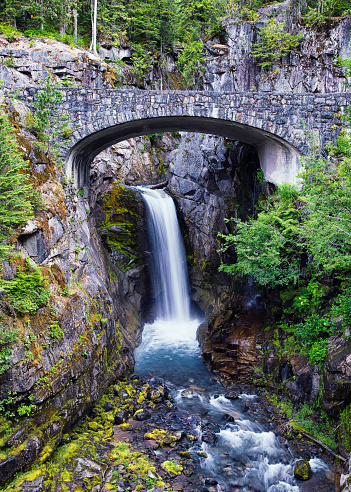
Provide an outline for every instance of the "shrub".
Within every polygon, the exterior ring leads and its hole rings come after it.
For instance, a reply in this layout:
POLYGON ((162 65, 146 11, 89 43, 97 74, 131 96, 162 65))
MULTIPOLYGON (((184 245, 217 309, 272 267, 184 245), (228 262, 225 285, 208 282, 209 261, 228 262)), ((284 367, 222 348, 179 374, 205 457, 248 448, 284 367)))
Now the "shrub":
POLYGON ((185 46, 183 50, 179 55, 178 60, 178 67, 188 87, 194 87, 197 83, 204 71, 204 59, 203 46, 202 42, 198 41, 189 41, 185 46))
POLYGON ((46 305, 50 297, 50 291, 47 287, 47 279, 44 278, 39 267, 31 267, 28 261, 24 268, 20 268, 15 278, 11 280, 0 280, 0 289, 6 292, 8 300, 11 302, 13 308, 21 314, 29 313, 30 314, 34 314, 41 306, 46 305))
POLYGON ((12 26, 4 23, 0 23, 0 33, 6 37, 9 41, 13 41, 14 40, 18 37, 20 37, 22 36, 21 32, 16 29, 12 26))
POLYGON ((286 55, 301 42, 303 35, 301 32, 299 34, 293 35, 285 31, 285 22, 277 22, 275 19, 271 18, 261 31, 259 41, 253 47, 252 56, 259 59, 261 61, 257 64, 263 68, 270 67, 274 62, 279 60, 281 57, 286 55))

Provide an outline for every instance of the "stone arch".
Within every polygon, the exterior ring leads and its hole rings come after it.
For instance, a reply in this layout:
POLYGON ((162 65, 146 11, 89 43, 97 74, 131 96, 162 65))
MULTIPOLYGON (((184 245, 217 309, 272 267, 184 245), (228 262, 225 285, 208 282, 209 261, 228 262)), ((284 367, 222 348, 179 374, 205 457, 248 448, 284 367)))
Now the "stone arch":
POLYGON ((73 178, 76 187, 86 187, 89 183, 89 170, 91 161, 103 150, 114 144, 134 137, 161 132, 184 131, 218 135, 232 140, 236 140, 253 145, 257 148, 261 166, 266 180, 278 185, 283 182, 296 183, 298 174, 300 170, 300 161, 301 151, 282 138, 264 130, 234 121, 218 118, 199 116, 162 116, 137 119, 123 123, 112 125, 96 131, 87 128, 80 132, 81 137, 69 150, 66 159, 66 173, 69 179, 73 178))

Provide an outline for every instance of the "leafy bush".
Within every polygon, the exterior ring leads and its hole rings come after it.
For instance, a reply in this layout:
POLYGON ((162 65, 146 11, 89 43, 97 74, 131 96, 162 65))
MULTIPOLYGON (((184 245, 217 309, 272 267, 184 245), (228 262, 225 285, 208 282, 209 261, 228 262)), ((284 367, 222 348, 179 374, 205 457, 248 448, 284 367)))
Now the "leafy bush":
POLYGON ((11 280, 0 280, 0 290, 5 291, 8 299, 11 303, 12 307, 21 314, 30 313, 28 314, 33 314, 42 306, 47 304, 50 297, 50 291, 47 287, 48 280, 43 277, 40 267, 33 267, 27 262, 24 268, 20 268, 15 278, 11 280))
POLYGON ((258 43, 254 44, 253 47, 252 56, 259 59, 261 61, 257 64, 263 68, 270 67, 274 62, 279 60, 283 56, 287 55, 292 49, 299 45, 304 35, 300 32, 299 34, 293 35, 284 30, 285 23, 276 21, 275 19, 271 18, 261 31, 258 43))
POLYGON ((247 222, 243 222, 239 219, 235 221, 236 227, 236 233, 227 235, 218 234, 225 241, 220 251, 226 251, 230 246, 234 246, 237 254, 238 260, 236 264, 221 264, 220 270, 233 274, 237 273, 247 275, 252 275, 259 284, 270 287, 281 285, 286 285, 297 282, 300 273, 299 264, 299 243, 300 237, 298 228, 301 212, 299 208, 297 188, 290 185, 283 185, 269 205, 267 210, 258 214, 257 220, 251 219, 247 222))
POLYGON ((4 35, 9 41, 11 41, 15 40, 16 37, 20 37, 22 36, 21 32, 12 26, 4 23, 0 23, 0 34, 4 35))
MULTIPOLYGON (((30 38, 47 38, 62 42, 69 45, 74 46, 74 39, 73 35, 66 33, 62 34, 59 32, 51 30, 29 29, 24 32, 24 36, 30 38)), ((82 38, 78 36, 77 44, 81 46, 88 47, 86 41, 82 38)))
POLYGON ((146 49, 140 44, 133 44, 133 52, 131 57, 133 64, 133 71, 136 74, 141 84, 144 80, 145 74, 151 67, 153 60, 152 52, 146 49))
POLYGON ((330 318, 326 316, 320 317, 316 314, 305 319, 303 323, 294 328, 294 333, 301 345, 302 349, 301 351, 304 355, 309 356, 313 363, 317 363, 323 360, 326 356, 328 345, 328 338, 332 332, 332 324, 330 318))
POLYGON ((32 131, 37 135, 38 139, 37 146, 50 158, 57 158, 59 153, 59 145, 57 141, 57 137, 65 137, 70 136, 71 130, 68 126, 68 114, 60 115, 59 106, 62 98, 62 94, 50 77, 47 77, 43 90, 38 93, 35 97, 35 101, 34 106, 36 110, 33 118, 29 121, 29 125, 32 131))
POLYGON ((64 334, 60 326, 59 325, 57 320, 55 320, 50 324, 49 328, 50 332, 50 336, 55 339, 62 339, 64 338, 64 334))

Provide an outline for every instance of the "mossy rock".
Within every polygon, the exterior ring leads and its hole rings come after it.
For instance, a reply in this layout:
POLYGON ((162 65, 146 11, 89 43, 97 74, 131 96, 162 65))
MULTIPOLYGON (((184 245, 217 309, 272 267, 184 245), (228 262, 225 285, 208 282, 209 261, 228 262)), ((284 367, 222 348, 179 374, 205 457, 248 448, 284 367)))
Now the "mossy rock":
POLYGON ((178 461, 174 460, 169 460, 162 463, 162 468, 172 476, 173 475, 178 475, 183 472, 183 467, 178 461))
POLYGON ((312 472, 311 467, 308 461, 304 460, 300 460, 296 462, 294 469, 294 474, 297 479, 305 481, 310 479, 312 475, 312 472))
POLYGON ((100 222, 101 233, 104 240, 112 250, 114 261, 122 271, 142 265, 144 260, 140 246, 139 229, 138 225, 142 221, 139 204, 141 200, 135 191, 117 184, 109 191, 103 199, 102 211, 104 215, 104 220, 100 222))

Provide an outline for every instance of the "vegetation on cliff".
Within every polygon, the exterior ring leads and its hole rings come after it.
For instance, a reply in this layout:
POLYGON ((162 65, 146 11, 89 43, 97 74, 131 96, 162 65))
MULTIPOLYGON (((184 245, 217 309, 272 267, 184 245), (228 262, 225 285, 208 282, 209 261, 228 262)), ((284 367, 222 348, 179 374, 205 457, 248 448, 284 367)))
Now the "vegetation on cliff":
POLYGON ((351 137, 347 127, 341 131, 337 145, 329 144, 329 155, 327 159, 317 146, 313 146, 310 156, 305 160, 304 169, 301 175, 301 189, 291 185, 283 185, 263 204, 257 218, 245 222, 235 219, 235 234, 223 236, 223 251, 233 245, 237 255, 237 262, 233 264, 222 264, 220 269, 230 274, 252 275, 257 283, 270 289, 285 287, 281 292, 284 310, 280 325, 288 332, 292 332, 302 351, 314 362, 322 361, 326 354, 329 336, 349 326, 351 321, 349 310, 351 299, 351 287, 349 275, 351 270, 351 210, 349 205, 351 200, 351 137))
POLYGON ((0 260, 7 258, 12 250, 12 246, 7 241, 9 237, 13 232, 15 227, 25 223, 33 217, 33 210, 35 205, 39 203, 39 195, 35 191, 32 184, 28 182, 28 163, 24 161, 21 153, 19 150, 14 129, 3 107, 0 110, 0 260))

